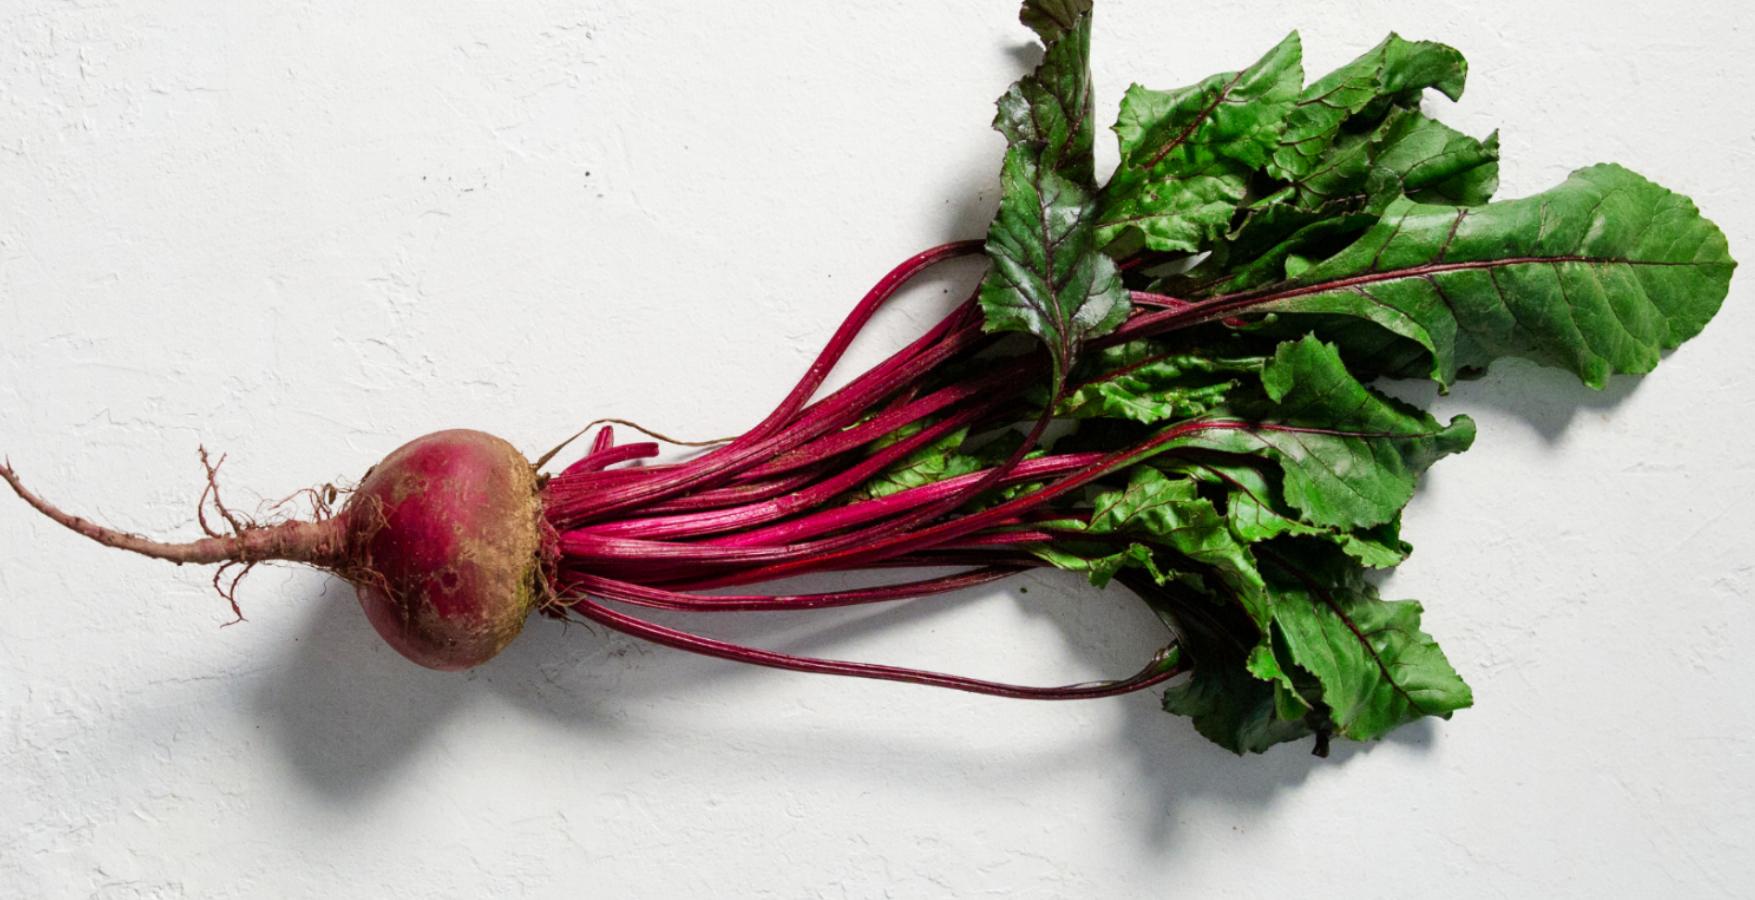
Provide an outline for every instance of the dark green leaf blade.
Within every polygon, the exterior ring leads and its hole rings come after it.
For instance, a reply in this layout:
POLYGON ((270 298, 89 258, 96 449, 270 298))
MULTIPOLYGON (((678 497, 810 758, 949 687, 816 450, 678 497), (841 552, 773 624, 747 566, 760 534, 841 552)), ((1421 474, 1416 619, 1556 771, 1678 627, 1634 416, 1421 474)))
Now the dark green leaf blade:
POLYGON ((1382 601, 1373 589, 1355 576, 1329 580, 1342 582, 1328 585, 1302 571, 1290 570, 1297 583, 1274 584, 1274 626, 1278 648, 1297 668, 1312 674, 1321 686, 1320 696, 1336 733, 1354 740, 1372 740, 1407 722, 1427 715, 1448 718, 1451 713, 1472 704, 1472 693, 1434 641, 1420 629, 1422 606, 1415 601, 1382 601))
POLYGON ((1129 315, 1128 295, 1114 262, 1094 246, 1096 208, 1091 141, 1091 94, 1089 70, 1090 3, 1071 0, 1028 0, 1021 15, 1048 43, 1043 63, 1000 98, 995 125, 1009 140, 1003 167, 1001 205, 989 230, 986 247, 992 266, 978 293, 987 331, 1021 331, 1039 336, 1049 348, 1056 393, 1085 339, 1111 331, 1129 315))
POLYGON ((1238 72, 1217 75, 1191 87, 1162 92, 1133 85, 1125 96, 1115 129, 1120 140, 1122 160, 1103 195, 1103 209, 1097 239, 1103 245, 1140 243, 1156 251, 1201 251, 1220 235, 1247 194, 1248 176, 1265 166, 1279 141, 1285 118, 1302 87, 1301 46, 1295 31, 1253 66, 1238 72))
POLYGON ((1375 224, 1389 204, 1399 197, 1464 206, 1485 204, 1497 188, 1499 149, 1496 135, 1481 141, 1454 130, 1415 111, 1399 109, 1392 112, 1372 132, 1344 135, 1308 171, 1280 190, 1249 205, 1244 223, 1222 243, 1215 257, 1171 290, 1194 296, 1244 291, 1298 276, 1293 263, 1305 255, 1327 256, 1322 247, 1339 249, 1375 224))
POLYGON ((1063 34, 1076 28, 1082 19, 1087 20, 1093 6, 1093 0, 1025 0, 1020 11, 1020 21, 1038 34, 1045 44, 1050 44, 1060 39, 1063 34))
POLYGON ((1003 193, 999 211, 986 239, 992 268, 981 284, 979 298, 988 331, 1021 331, 1037 335, 1048 345, 1058 382, 1087 338, 1109 332, 1128 317, 1128 296, 1114 262, 1092 245, 1095 205, 1087 189, 1041 165, 1029 147, 1021 145, 1008 150, 1002 172, 1003 193))
POLYGON ((1408 41, 1392 32, 1381 44, 1305 89, 1287 116, 1284 135, 1267 171, 1276 178, 1292 182, 1307 175, 1334 141, 1344 123, 1381 101, 1417 102, 1420 91, 1434 87, 1455 101, 1462 95, 1468 67, 1459 51, 1435 42, 1408 41))
POLYGON ((1392 202, 1382 220, 1350 247, 1282 285, 1218 299, 1214 305, 1231 311, 1336 314, 1360 317, 1424 346, 1433 356, 1431 376, 1441 384, 1451 384, 1461 367, 1481 367, 1497 357, 1518 356, 1574 371, 1586 384, 1600 388, 1611 373, 1644 373, 1656 365, 1662 353, 1698 333, 1722 303, 1734 265, 1724 235, 1686 199, 1614 164, 1579 170, 1558 187, 1528 198, 1473 207, 1424 204, 1405 199, 1392 202))
POLYGON ((1399 536, 1399 518, 1363 531, 1350 531, 1308 523, 1281 497, 1278 483, 1270 477, 1267 464, 1201 460, 1195 461, 1165 460, 1153 463, 1159 468, 1223 486, 1225 490, 1224 513, 1232 532, 1241 542, 1254 543, 1282 537, 1316 537, 1333 542, 1350 556, 1368 568, 1390 568, 1405 560, 1412 548, 1399 536))
POLYGON ((1306 523, 1348 530, 1367 529, 1392 522, 1412 496, 1419 475, 1440 457, 1467 449, 1474 437, 1474 423, 1463 415, 1442 426, 1426 413, 1370 390, 1348 372, 1335 347, 1308 335, 1300 341, 1283 343, 1261 375, 1268 402, 1240 408, 1236 421, 1215 420, 1215 426, 1179 440, 1177 445, 1267 456, 1281 465, 1283 496, 1306 523))
POLYGON ((1344 137, 1310 169, 1290 182, 1287 195, 1277 195, 1255 205, 1261 209, 1283 201, 1300 210, 1329 215, 1342 211, 1366 209, 1379 213, 1397 196, 1463 206, 1486 204, 1497 186, 1499 152, 1496 135, 1480 142, 1413 110, 1396 110, 1370 133, 1344 137))
MULTIPOLYGON (((1059 28, 1060 18, 1047 19, 1058 26, 1050 30, 1038 29, 1047 45, 1043 61, 1033 73, 1014 83, 998 101, 994 127, 1006 137, 1009 145, 1037 147, 1039 165, 1087 188, 1095 189, 1093 170, 1094 106, 1089 67, 1091 17, 1089 0, 1066 0, 1053 4, 1056 15, 1084 8, 1059 28)), ((1024 5, 1026 23, 1032 9, 1043 9, 1043 4, 1032 2, 1024 5)))
POLYGON ((1209 740, 1237 754, 1264 752, 1276 744, 1302 739, 1313 733, 1302 718, 1287 719, 1280 716, 1276 700, 1277 685, 1256 678, 1237 660, 1221 658, 1210 662, 1196 662, 1190 679, 1167 689, 1163 697, 1164 711, 1191 718, 1197 732, 1209 740))
POLYGON ((1226 357, 1196 352, 1173 352, 1154 342, 1136 341, 1105 348, 1087 358, 1059 406, 1059 415, 1075 418, 1108 417, 1149 424, 1194 417, 1215 410, 1243 376, 1252 380, 1264 362, 1262 358, 1226 357))
POLYGON ((1176 632, 1185 657, 1192 665, 1191 677, 1167 689, 1162 700, 1165 711, 1191 718, 1198 733, 1234 753, 1263 752, 1275 744, 1303 738, 1312 733, 1309 705, 1286 697, 1288 676, 1278 670, 1276 659, 1251 649, 1261 643, 1260 630, 1240 609, 1184 581, 1162 583, 1131 572, 1120 579, 1176 632))
POLYGON ((1196 483, 1186 478, 1172 478, 1151 467, 1135 466, 1124 489, 1100 493, 1094 501, 1088 530, 1091 534, 1124 536, 1163 548, 1183 558, 1211 569, 1252 619, 1264 627, 1268 619, 1264 594, 1265 586, 1247 547, 1238 541, 1211 502, 1199 496, 1196 483))

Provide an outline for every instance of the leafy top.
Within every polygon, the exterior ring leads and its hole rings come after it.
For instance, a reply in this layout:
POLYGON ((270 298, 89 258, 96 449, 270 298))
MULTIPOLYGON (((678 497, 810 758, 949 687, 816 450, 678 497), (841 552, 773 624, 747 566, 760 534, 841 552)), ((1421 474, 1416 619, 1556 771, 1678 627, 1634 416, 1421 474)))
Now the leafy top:
POLYGON ((1046 42, 1044 59, 1035 71, 1012 86, 999 100, 995 126, 1007 139, 1000 209, 988 233, 987 250, 994 266, 981 286, 980 299, 990 331, 1025 331, 1043 339, 1051 357, 1057 386, 1087 340, 1113 330, 1128 314, 1128 297, 1114 262, 1094 246, 1096 206, 1092 138, 1093 106, 1089 67, 1090 3, 1070 0, 1032 0, 1024 5, 1024 20, 1033 24, 1046 42))
MULTIPOLYGON (((1192 674, 1166 692, 1165 709, 1191 717, 1200 733, 1240 753, 1307 736, 1372 740, 1419 716, 1445 716, 1472 703, 1472 693, 1422 626, 1419 603, 1382 600, 1364 573, 1398 564, 1412 549, 1401 538, 1401 515, 1428 466, 1471 445, 1475 425, 1465 416, 1446 423, 1375 388, 1379 376, 1429 376, 1442 387, 1507 355, 1567 369, 1595 387, 1615 373, 1645 373, 1716 314, 1734 268, 1725 237, 1689 200, 1616 165, 1590 166, 1534 197, 1498 201, 1498 138, 1474 138, 1439 123, 1420 108, 1427 90, 1460 98, 1469 67, 1454 47, 1395 35, 1307 86, 1296 32, 1247 67, 1169 90, 1130 86, 1115 124, 1121 162, 1105 185, 1094 177, 1089 0, 1026 0, 1020 18, 1045 41, 1043 63, 999 98, 995 127, 1007 138, 1000 206, 987 238, 992 265, 979 294, 989 330, 1031 332, 1047 344, 1049 376, 1028 395, 1077 427, 1050 453, 1093 451, 1105 461, 1074 490, 1009 486, 997 501, 1014 508, 1041 490, 1030 551, 1045 563, 1128 586, 1175 629, 1192 674)), ((868 486, 871 497, 980 469, 961 432, 868 486)))
POLYGON ((1075 28, 1081 19, 1087 18, 1092 10, 1092 0, 1024 0, 1020 14, 1020 20, 1037 33, 1045 43, 1052 43, 1059 40, 1066 32, 1075 28))

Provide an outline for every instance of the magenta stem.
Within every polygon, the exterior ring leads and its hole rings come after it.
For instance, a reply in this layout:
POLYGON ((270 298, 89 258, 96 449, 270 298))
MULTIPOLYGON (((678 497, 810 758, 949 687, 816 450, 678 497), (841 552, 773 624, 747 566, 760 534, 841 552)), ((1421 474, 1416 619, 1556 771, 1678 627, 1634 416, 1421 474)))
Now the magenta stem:
POLYGON ((913 581, 830 592, 786 595, 706 595, 655 587, 584 573, 569 573, 566 578, 567 588, 620 602, 675 611, 704 612, 735 611, 787 611, 836 607, 923 597, 981 585, 1005 578, 1021 570, 1010 566, 986 566, 957 574, 913 581))
MULTIPOLYGON (((654 515, 719 509, 754 503, 804 488, 823 475, 822 466, 805 471, 792 473, 784 477, 729 485, 700 491, 662 500, 641 508, 640 512, 654 515)), ((590 528, 595 526, 584 525, 579 528, 590 528)))
MULTIPOLYGON (((909 455, 959 430, 1013 424, 1022 393, 1050 371, 1042 354, 990 362, 974 376, 929 390, 930 380, 954 360, 976 360, 995 339, 983 334, 980 310, 972 297, 919 338, 819 401, 812 398, 875 312, 911 279, 937 262, 981 252, 981 242, 963 241, 932 248, 895 267, 868 291, 782 402, 746 434, 691 461, 609 470, 610 465, 655 454, 656 445, 615 446, 608 428, 598 434, 589 454, 546 485, 544 501, 550 523, 560 531, 560 584, 570 596, 569 609, 610 628, 688 652, 776 668, 930 685, 1004 697, 1063 700, 1110 696, 1159 684, 1185 669, 1174 644, 1126 680, 1054 687, 1029 687, 899 667, 792 655, 734 644, 650 622, 593 599, 675 611, 802 610, 926 596, 980 584, 1041 564, 1028 545, 1057 541, 1087 513, 1046 505, 1199 430, 1248 427, 1248 423, 1208 420, 1183 423, 1117 452, 1058 454, 1025 459, 1055 415, 1065 384, 1057 371, 1048 401, 1017 448, 999 465, 881 497, 827 506, 909 455), (946 564, 972 567, 959 573, 892 584, 801 594, 703 594, 708 590, 813 572, 946 564), (1038 484, 1023 494, 976 512, 955 511, 995 487, 1038 484), (865 452, 849 465, 836 461, 918 422, 922 430, 865 452)), ((1097 347, 1216 318, 1245 304, 1240 296, 1197 302, 1143 291, 1132 293, 1136 313, 1097 347)))
POLYGON ((980 531, 1063 495, 1096 479, 1157 452, 1164 445, 1204 430, 1251 428, 1251 423, 1232 420, 1193 420, 1162 431, 1147 440, 1101 457, 1099 461, 1031 492, 978 512, 914 530, 878 536, 864 536, 857 542, 824 548, 828 541, 759 549, 751 554, 758 559, 769 556, 775 561, 748 567, 722 577, 703 581, 702 586, 725 586, 760 582, 794 575, 814 569, 854 567, 893 555, 928 549, 958 537, 980 531))
MULTIPOLYGON (((725 546, 768 546, 788 543, 869 523, 957 494, 968 486, 979 482, 990 470, 984 470, 908 489, 883 497, 822 510, 788 522, 714 539, 708 543, 725 546)), ((1022 461, 999 480, 997 486, 1022 483, 1079 469, 1100 458, 1101 454, 1083 453, 1054 456, 1022 461)))
POLYGON ((1161 294, 1142 291, 1130 291, 1130 301, 1137 307, 1149 307, 1170 310, 1182 310, 1197 306, 1196 302, 1161 294))
POLYGON ((565 533, 562 539, 563 550, 572 556, 589 557, 594 548, 633 534, 637 540, 650 541, 662 538, 720 532, 771 521, 814 507, 858 486, 906 457, 979 419, 986 411, 976 408, 944 419, 807 488, 774 499, 735 508, 658 518, 630 519, 576 528, 565 533))
POLYGON ((580 597, 570 607, 584 617, 621 632, 673 648, 722 659, 781 669, 926 685, 1007 698, 1047 700, 1093 699, 1124 694, 1150 687, 1170 679, 1184 670, 1179 650, 1174 644, 1160 651, 1144 669, 1126 679, 1050 687, 1029 687, 893 666, 798 656, 754 648, 709 638, 639 619, 584 597, 580 597))
POLYGON ((1021 362, 999 367, 994 371, 965 383, 941 389, 921 398, 894 406, 860 424, 829 434, 784 453, 746 473, 751 478, 766 477, 826 459, 872 442, 921 419, 972 399, 985 400, 983 407, 992 408, 1016 395, 1025 387, 1024 375, 1029 367, 1021 362))
MULTIPOLYGON (((877 310, 912 278, 938 262, 982 252, 981 241, 958 241, 923 251, 892 270, 869 291, 832 337, 800 381, 768 417, 734 441, 711 452, 675 473, 645 480, 616 491, 600 491, 589 477, 574 479, 575 490, 558 481, 550 485, 551 495, 559 501, 551 510, 566 513, 556 527, 564 527, 695 486, 744 464, 772 457, 778 451, 759 447, 796 417, 877 310)), ((979 321, 966 304, 921 338, 837 393, 842 396, 841 404, 857 414, 881 396, 894 390, 912 374, 917 376, 980 338, 979 321), (857 385, 877 396, 863 396, 849 389, 857 385), (936 361, 921 358, 937 355, 936 361)))
POLYGON ((567 467, 557 478, 584 472, 598 471, 615 464, 632 460, 656 457, 661 450, 656 442, 640 442, 596 450, 567 467))

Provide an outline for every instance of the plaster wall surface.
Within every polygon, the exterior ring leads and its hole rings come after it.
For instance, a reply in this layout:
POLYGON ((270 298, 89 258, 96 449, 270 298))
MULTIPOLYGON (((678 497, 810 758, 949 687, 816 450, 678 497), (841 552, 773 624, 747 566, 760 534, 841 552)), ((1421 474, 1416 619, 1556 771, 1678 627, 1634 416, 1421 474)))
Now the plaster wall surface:
MULTIPOLYGON (((1390 897, 1745 897, 1755 882, 1755 614, 1755 278, 1744 272, 1718 320, 1650 376, 1590 391, 1563 374, 1510 362, 1434 401, 1441 418, 1467 411, 1481 426, 1475 449, 1434 469, 1405 522, 1416 552, 1385 590, 1427 602, 1426 623, 1476 690, 1476 709, 1317 761, 1300 745, 1241 760, 1207 743, 1148 694, 1079 705, 1042 705, 737 667, 542 621, 493 664, 463 676, 417 670, 377 641, 344 584, 300 569, 263 568, 244 585, 239 626, 201 572, 99 550, 3 498, 0 519, 0 895, 24 897, 1390 897)), ((313 484, 354 478, 405 438, 448 426, 482 427, 538 454, 590 418, 624 415, 685 436, 736 433, 767 412, 869 282, 924 245, 981 235, 995 204, 1002 140, 988 128, 993 98, 1035 58, 1012 1, 743 4, 673 0, 228 3, 0 1, 0 448, 44 495, 118 528, 193 536, 198 444, 224 453, 228 499, 247 508, 313 484)), ((1310 72, 1327 71, 1394 31, 1454 43, 1473 63, 1467 96, 1427 107, 1472 135, 1502 128, 1504 197, 1532 193, 1597 160, 1616 160, 1693 197, 1747 259, 1755 245, 1755 16, 1743 2, 1252 0, 1207 4, 1103 0, 1094 39, 1101 125, 1131 80, 1168 88, 1248 63, 1293 27, 1303 32, 1310 72)), ((938 601, 883 608, 698 622, 704 632, 777 648, 1050 684, 1130 672, 1160 641, 1155 620, 1125 596, 1038 574, 938 601)), ((852 371, 918 332, 977 276, 969 265, 936 275, 886 313, 854 349, 852 371)))

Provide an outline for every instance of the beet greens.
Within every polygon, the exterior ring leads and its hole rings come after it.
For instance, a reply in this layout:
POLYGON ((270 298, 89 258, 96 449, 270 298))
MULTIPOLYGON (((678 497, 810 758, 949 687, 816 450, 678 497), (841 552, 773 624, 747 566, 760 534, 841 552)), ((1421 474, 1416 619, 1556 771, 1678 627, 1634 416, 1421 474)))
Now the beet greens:
MULTIPOLYGON (((1001 204, 984 246, 992 265, 974 298, 922 338, 835 394, 805 405, 848 339, 903 280, 942 258, 976 252, 972 243, 940 247, 904 264, 869 295, 785 405, 739 440, 682 465, 564 473, 548 484, 548 519, 560 533, 562 592, 669 609, 788 608, 834 605, 948 590, 1045 563, 1129 587, 1169 624, 1177 640, 1139 676, 1095 691, 1144 686, 1186 669, 1164 700, 1214 741, 1239 752, 1310 735, 1370 740, 1409 720, 1469 706, 1470 691, 1420 625, 1419 604, 1381 600, 1365 575, 1406 558, 1398 518, 1427 466, 1470 445, 1475 429, 1465 416, 1445 424, 1368 386, 1375 377, 1428 377, 1444 387, 1506 355, 1566 368, 1596 388, 1612 373, 1640 373, 1706 324, 1724 297, 1733 266, 1723 236, 1685 199, 1617 166, 1592 166, 1536 197, 1496 203, 1498 140, 1464 136, 1421 113, 1426 88, 1459 98, 1468 67, 1454 48, 1391 36, 1360 58, 1305 87, 1296 33, 1250 67, 1167 92, 1132 86, 1116 123, 1122 161, 1106 185, 1095 179, 1089 2, 1030 1, 1022 16, 1047 45, 1041 65, 1000 97, 995 126, 1007 139, 1001 204), (890 588, 796 597, 703 595, 700 591, 816 571, 927 563, 968 565, 966 574, 890 588), (1047 446, 1040 433, 1051 418, 1080 426, 1047 446), (1035 348, 998 337, 1011 331, 1039 337, 1035 348)), ((745 651, 642 625, 657 640, 747 659, 745 651)), ((571 609, 621 629, 608 607, 583 598, 571 609)), ((826 665, 772 657, 755 661, 798 667, 826 665)))
MULTIPOLYGON (((656 442, 619 444, 606 424, 581 459, 539 483, 539 530, 496 550, 523 561, 465 576, 537 586, 490 629, 474 626, 472 656, 408 648, 436 632, 453 596, 400 572, 402 469, 375 470, 376 506, 342 511, 318 552, 285 536, 277 556, 315 560, 358 583, 374 624, 404 652, 428 665, 471 666, 502 648, 533 606, 694 652, 780 668, 913 682, 1006 696, 1057 700, 1109 696, 1170 681, 1163 704, 1218 744, 1243 753, 1295 738, 1372 740, 1413 719, 1468 707, 1472 693, 1421 625, 1419 603, 1382 600, 1367 575, 1405 560, 1399 517, 1428 466, 1471 445, 1475 426, 1466 416, 1445 422, 1371 387, 1378 378, 1429 378, 1442 389, 1512 355, 1568 370, 1594 388, 1616 373, 1643 373, 1705 325, 1723 301, 1734 266, 1724 236, 1684 198, 1615 165, 1590 166, 1535 197, 1497 202, 1498 140, 1463 135, 1421 112, 1425 91, 1460 97, 1468 66, 1454 48, 1395 36, 1306 87, 1296 32, 1249 67, 1175 90, 1128 89, 1116 125, 1121 163, 1105 184, 1095 173, 1090 0, 1025 0, 1021 17, 1044 41, 1043 62, 1000 97, 994 127, 1006 137, 1001 202, 985 241, 949 243, 906 260, 871 289, 776 410, 741 436, 679 461, 627 466, 659 454, 656 442), (958 590, 1036 567, 1056 567, 1134 592, 1168 625, 1164 650, 1125 680, 1035 689, 894 667, 792 656, 718 641, 641 619, 638 607, 699 612, 794 610, 886 601, 958 590), (857 333, 913 277, 942 261, 985 254, 991 265, 973 295, 925 334, 838 390, 816 396, 857 333), (949 566, 953 574, 803 595, 725 591, 809 573, 949 566)), ((442 448, 398 450, 445 470, 461 446, 491 475, 498 439, 453 431, 442 448)), ((175 559, 173 545, 142 546, 46 505, 0 469, 22 496, 63 523, 110 545, 175 559)), ((238 528, 233 546, 214 534, 199 561, 257 562, 267 529, 238 528)), ((409 528, 423 546, 445 531, 443 508, 409 528)), ((481 541, 506 530, 483 518, 481 541)))

